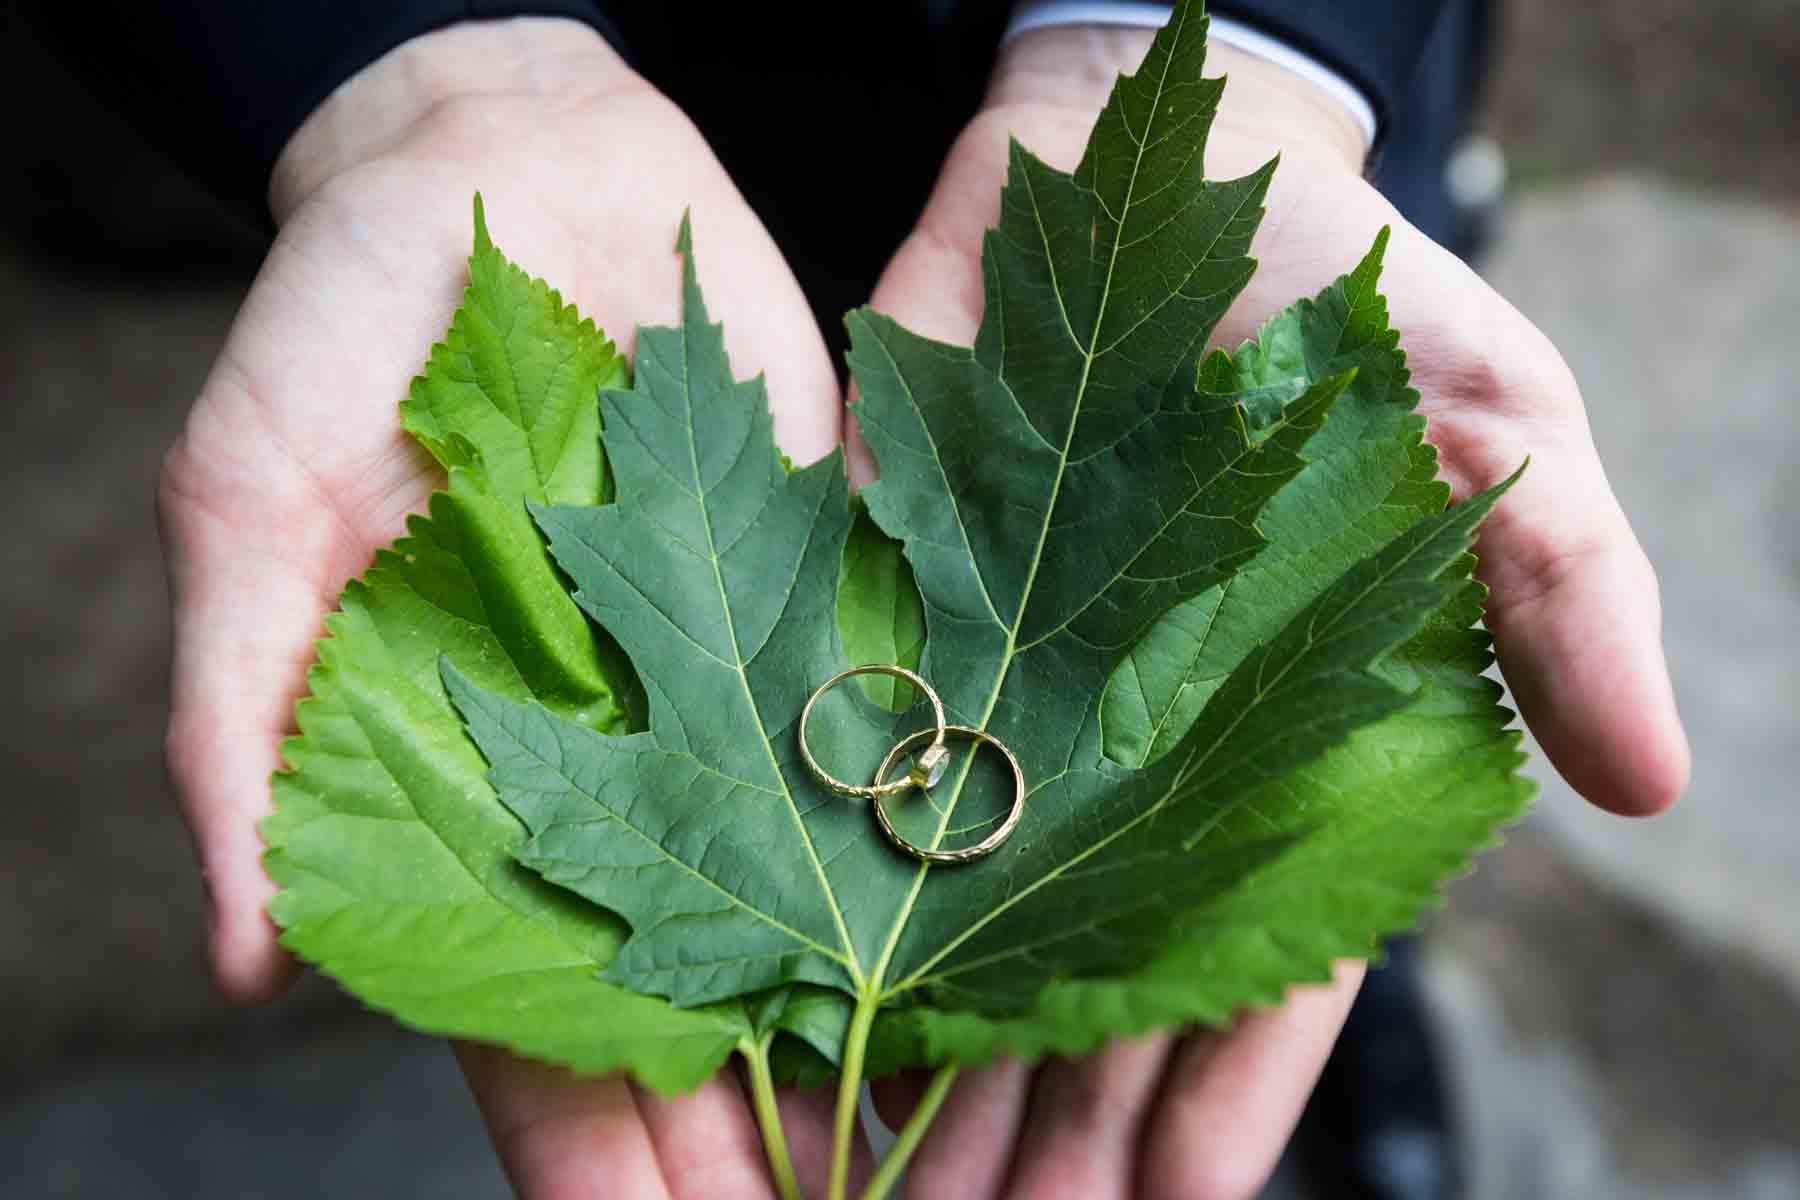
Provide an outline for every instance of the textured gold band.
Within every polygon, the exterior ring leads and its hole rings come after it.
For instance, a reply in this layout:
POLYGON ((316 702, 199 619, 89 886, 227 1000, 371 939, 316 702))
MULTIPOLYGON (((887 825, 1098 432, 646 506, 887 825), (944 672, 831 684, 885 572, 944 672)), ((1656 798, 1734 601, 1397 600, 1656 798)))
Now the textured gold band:
MULTIPOLYGON (((810 773, 824 786, 841 795, 872 800, 918 788, 927 788, 937 781, 948 753, 943 744, 947 727, 945 711, 938 695, 922 677, 906 668, 888 664, 865 664, 839 672, 815 689, 802 711, 798 728, 798 742, 802 758, 810 773), (932 739, 929 747, 920 754, 918 763, 908 775, 884 784, 879 777, 875 784, 861 786, 847 783, 831 775, 816 760, 807 741, 808 722, 818 700, 841 681, 863 674, 886 674, 909 682, 926 696, 933 709, 935 725, 911 735, 904 744, 910 745, 928 736, 932 739)), ((890 754, 882 775, 891 767, 894 755, 890 754)))
MULTIPOLYGON (((993 746, 1005 757, 1013 775, 1015 798, 1008 816, 996 830, 977 844, 954 850, 933 850, 920 847, 903 837, 892 824, 882 804, 877 799, 874 809, 882 831, 896 847, 915 858, 931 863, 958 864, 970 862, 992 853, 1010 836, 1022 816, 1026 797, 1026 787, 1021 765, 1008 747, 989 733, 969 726, 949 725, 945 731, 993 746)), ((877 789, 900 757, 929 732, 924 730, 904 738, 890 750, 874 777, 877 789)))

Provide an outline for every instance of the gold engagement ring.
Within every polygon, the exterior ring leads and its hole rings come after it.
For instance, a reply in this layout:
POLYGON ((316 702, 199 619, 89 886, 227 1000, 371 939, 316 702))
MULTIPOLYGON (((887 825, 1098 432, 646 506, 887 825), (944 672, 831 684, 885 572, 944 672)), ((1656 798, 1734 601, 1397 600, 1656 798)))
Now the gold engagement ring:
MULTIPOLYGON (((945 732, 958 734, 982 744, 991 745, 1004 756, 1011 771, 1015 792, 1012 808, 1000 826, 980 842, 967 847, 950 850, 934 850, 919 846, 902 836, 892 823, 879 798, 872 803, 881 830, 899 850, 922 861, 945 864, 963 864, 982 858, 996 850, 1011 834, 1022 816, 1026 797, 1026 788, 1022 768, 1012 751, 991 734, 970 726, 948 725, 945 732)), ((932 730, 922 730, 896 743, 875 773, 875 784, 878 789, 900 757, 932 730)))
POLYGON ((798 731, 799 748, 806 767, 819 783, 838 794, 875 801, 916 788, 929 789, 941 779, 950 757, 944 743, 946 724, 945 710, 938 695, 922 677, 906 668, 885 664, 867 664, 841 671, 820 685, 811 695, 802 711, 798 731), (816 761, 807 740, 808 722, 819 699, 841 681, 863 674, 884 674, 910 682, 925 695, 932 706, 935 725, 910 736, 907 745, 929 735, 932 743, 919 753, 907 775, 883 784, 879 779, 874 785, 854 785, 835 778, 816 761))

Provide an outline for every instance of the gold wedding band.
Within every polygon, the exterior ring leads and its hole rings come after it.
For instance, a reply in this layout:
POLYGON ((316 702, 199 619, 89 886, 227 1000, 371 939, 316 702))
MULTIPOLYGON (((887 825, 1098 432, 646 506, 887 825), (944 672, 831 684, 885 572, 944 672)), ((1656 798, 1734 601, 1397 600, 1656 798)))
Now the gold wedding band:
MULTIPOLYGON (((928 789, 939 781, 948 762, 948 752, 944 744, 946 725, 945 711, 938 695, 922 677, 906 668, 887 664, 868 664, 841 671, 823 683, 812 693, 801 713, 798 730, 799 749, 808 770, 822 785, 842 795, 875 801, 915 788, 928 789), (884 784, 879 776, 874 785, 862 786, 849 784, 831 775, 816 761, 807 742, 806 731, 815 703, 829 690, 846 679, 863 674, 885 674, 907 681, 922 691, 932 706, 935 724, 908 737, 903 744, 909 746, 926 737, 932 738, 931 745, 921 751, 907 775, 884 784)), ((891 751, 883 766, 882 777, 892 767, 895 756, 891 751)))
MULTIPOLYGON (((953 850, 931 850, 916 845, 901 835, 891 822, 879 798, 873 805, 881 829, 896 847, 915 858, 932 863, 958 864, 970 862, 992 853, 1010 836, 1023 814, 1026 790, 1022 769, 1014 753, 994 736, 982 730, 962 725, 950 725, 938 734, 940 742, 944 732, 959 734, 977 742, 991 745, 1005 757, 1013 775, 1015 796, 1011 811, 997 830, 975 845, 953 850)), ((910 747, 934 731, 922 730, 896 743, 878 769, 874 778, 874 786, 879 791, 887 774, 910 747)))

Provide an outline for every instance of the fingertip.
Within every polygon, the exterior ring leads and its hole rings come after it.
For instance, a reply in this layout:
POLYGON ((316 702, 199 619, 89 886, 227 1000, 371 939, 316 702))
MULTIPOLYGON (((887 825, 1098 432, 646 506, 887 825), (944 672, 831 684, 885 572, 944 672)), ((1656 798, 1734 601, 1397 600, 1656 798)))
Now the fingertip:
POLYGON ((1002 1194, 1022 1134, 1034 1076, 1034 1069, 1014 1059, 1001 1059, 981 1068, 966 1070, 958 1077, 908 1170, 910 1196, 993 1196, 1002 1194))
POLYGON ((262 866, 263 844, 253 827, 213 826, 196 839, 205 907, 210 971, 216 991, 234 1006, 251 1007, 271 1002, 285 993, 299 973, 299 964, 280 942, 280 931, 267 908, 279 890, 262 866))
POLYGON ((1658 727, 1604 759, 1560 748, 1549 756, 1572 788, 1589 802, 1612 814, 1629 818, 1648 818, 1665 812, 1682 798, 1691 780, 1691 752, 1687 737, 1671 701, 1665 717, 1653 723, 1658 727))
POLYGON ((209 964, 214 987, 227 1002, 238 1007, 254 1007, 277 1000, 291 987, 299 972, 299 964, 280 943, 277 929, 260 904, 246 910, 217 904, 209 889, 207 918, 209 930, 209 964))
POLYGON ((265 1005, 282 997, 292 985, 299 972, 299 965, 289 954, 278 950, 260 962, 246 963, 240 960, 227 960, 215 954, 212 963, 212 977, 215 988, 228 1003, 236 1007, 250 1008, 265 1005))
POLYGON ((1572 464, 1546 452, 1538 487, 1507 498, 1482 531, 1480 574, 1491 589, 1485 618, 1506 683, 1536 741, 1565 781, 1593 805, 1623 817, 1648 817, 1669 809, 1685 791, 1691 774, 1691 752, 1679 715, 1662 642, 1660 591, 1654 570, 1592 460, 1585 454, 1572 464))
POLYGON ((265 867, 266 844, 257 824, 270 810, 269 776, 279 765, 276 736, 252 732, 232 734, 213 708, 198 717, 183 713, 179 705, 171 717, 165 749, 167 770, 189 831, 203 891, 210 975, 216 990, 230 1005, 257 1006, 282 996, 298 975, 299 966, 280 943, 280 931, 268 910, 279 890, 265 867))
POLYGON ((1649 787, 1642 793, 1646 801, 1640 810, 1641 815, 1651 815, 1665 811, 1679 801, 1685 794, 1692 780, 1692 758, 1691 747, 1684 729, 1677 719, 1671 741, 1671 746, 1649 787))
POLYGON ((1650 817, 1664 812, 1680 800, 1690 783, 1692 766, 1691 748, 1671 696, 1661 732, 1651 738, 1644 750, 1629 762, 1629 772, 1612 795, 1601 802, 1608 810, 1627 817, 1650 817))
POLYGON ((1659 640, 1640 622, 1618 619, 1623 608, 1594 608, 1586 619, 1571 613, 1535 614, 1525 622, 1493 621, 1501 668, 1520 710, 1543 752, 1566 783, 1587 801, 1614 815, 1636 818, 1653 816, 1669 809, 1685 791, 1691 778, 1691 750, 1676 707, 1659 640))

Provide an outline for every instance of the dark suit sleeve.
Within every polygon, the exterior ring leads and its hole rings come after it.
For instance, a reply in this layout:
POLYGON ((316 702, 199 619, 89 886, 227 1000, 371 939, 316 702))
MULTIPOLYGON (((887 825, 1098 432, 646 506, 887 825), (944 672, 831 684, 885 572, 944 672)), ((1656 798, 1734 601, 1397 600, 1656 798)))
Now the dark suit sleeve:
POLYGON ((1428 39, 1446 5, 1442 0, 1219 0, 1208 5, 1211 12, 1259 29, 1336 71, 1360 89, 1374 106, 1379 127, 1385 132, 1420 63, 1428 39))
POLYGON ((28 16, 52 46, 94 89, 114 102, 142 134, 190 174, 260 225, 269 225, 266 192, 272 168, 287 140, 317 105, 355 72, 411 38, 464 20, 524 16, 561 16, 588 23, 618 45, 617 33, 597 0, 95 0, 86 4, 46 0, 28 7, 28 16))

